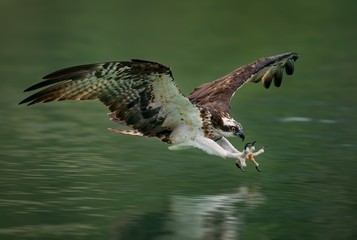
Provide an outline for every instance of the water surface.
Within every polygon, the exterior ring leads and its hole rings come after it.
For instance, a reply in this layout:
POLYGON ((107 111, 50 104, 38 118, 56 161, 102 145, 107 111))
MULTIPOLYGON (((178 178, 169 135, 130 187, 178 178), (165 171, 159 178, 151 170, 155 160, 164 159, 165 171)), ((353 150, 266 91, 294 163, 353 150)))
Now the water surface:
MULTIPOLYGON (((1 5, 1 21, 3 32, 1 40, 1 91, 0 214, 0 239, 268 239, 355 239, 357 235, 355 175, 356 163, 356 58, 355 41, 357 36, 353 19, 356 4, 352 0, 343 4, 333 1, 297 2, 274 1, 264 6, 252 2, 210 1, 186 4, 182 2, 168 4, 164 1, 137 3, 104 2, 93 6, 81 0, 74 3, 41 1, 24 4, 16 1, 4 1, 1 5), (98 102, 66 102, 45 104, 29 107, 16 105, 26 96, 22 90, 40 80, 42 76, 59 68, 86 63, 137 58, 159 61, 172 67, 175 79, 183 92, 187 94, 200 83, 213 80, 255 59, 287 51, 297 51, 300 55, 294 76, 285 78, 281 88, 267 91, 260 85, 247 85, 236 94, 232 106, 234 115, 244 126, 248 142, 256 139, 258 146, 269 145, 266 153, 258 158, 263 172, 257 173, 251 165, 245 174, 237 170, 232 161, 209 156, 199 150, 169 151, 166 145, 157 140, 123 136, 107 131, 106 127, 118 127, 106 117, 107 110, 98 102)), ((231 142, 240 149, 244 146, 237 138, 231 142)))

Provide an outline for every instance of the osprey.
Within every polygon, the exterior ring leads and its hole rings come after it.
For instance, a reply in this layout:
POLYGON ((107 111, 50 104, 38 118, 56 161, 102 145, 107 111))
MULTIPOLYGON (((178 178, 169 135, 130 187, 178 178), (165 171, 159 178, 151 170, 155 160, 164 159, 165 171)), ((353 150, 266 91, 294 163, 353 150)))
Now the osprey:
POLYGON ((115 122, 129 126, 131 130, 108 128, 113 132, 129 135, 151 137, 156 137, 169 144, 169 149, 176 150, 191 147, 199 148, 207 153, 226 158, 232 158, 236 160, 236 166, 242 170, 246 165, 246 160, 252 160, 258 170, 258 164, 253 157, 264 152, 264 147, 255 153, 254 143, 248 143, 240 153, 226 138, 236 136, 244 140, 243 126, 231 117, 230 101, 236 91, 247 82, 262 82, 265 88, 269 88, 273 81, 276 88, 281 86, 284 68, 287 75, 293 74, 294 68, 294 63, 298 58, 297 53, 285 53, 260 59, 238 69, 212 82, 203 84, 193 90, 186 98, 177 87, 170 68, 161 64, 154 62, 134 59, 130 61, 117 61, 76 66, 56 71, 44 77, 44 81, 27 88, 24 92, 45 88, 23 100, 19 104, 27 103, 31 105, 36 103, 66 100, 101 100, 110 110, 109 117, 115 122))

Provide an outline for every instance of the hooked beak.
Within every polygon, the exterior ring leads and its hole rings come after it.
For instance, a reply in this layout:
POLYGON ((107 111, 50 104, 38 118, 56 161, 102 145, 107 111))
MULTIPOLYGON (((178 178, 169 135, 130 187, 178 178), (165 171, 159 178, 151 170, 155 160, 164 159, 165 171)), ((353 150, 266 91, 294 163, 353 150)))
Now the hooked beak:
POLYGON ((235 132, 234 135, 241 138, 242 140, 243 142, 245 138, 244 132, 243 134, 243 131, 240 130, 240 131, 235 132))

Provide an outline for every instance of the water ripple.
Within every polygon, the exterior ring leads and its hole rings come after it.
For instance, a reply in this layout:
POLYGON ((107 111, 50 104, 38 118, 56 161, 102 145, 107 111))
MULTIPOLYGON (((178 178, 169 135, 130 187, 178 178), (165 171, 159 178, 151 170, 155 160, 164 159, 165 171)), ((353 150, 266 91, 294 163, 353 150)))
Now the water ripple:
POLYGON ((325 124, 334 124, 338 122, 337 120, 329 119, 315 119, 307 117, 295 116, 288 116, 290 117, 285 117, 278 119, 282 122, 312 122, 314 121, 325 124))
POLYGON ((35 236, 48 235, 62 236, 67 235, 93 235, 93 230, 98 229, 91 225, 86 224, 74 223, 69 224, 49 225, 50 224, 34 225, 28 225, 15 227, 5 228, 0 228, 0 234, 4 234, 20 236, 35 237, 35 236))

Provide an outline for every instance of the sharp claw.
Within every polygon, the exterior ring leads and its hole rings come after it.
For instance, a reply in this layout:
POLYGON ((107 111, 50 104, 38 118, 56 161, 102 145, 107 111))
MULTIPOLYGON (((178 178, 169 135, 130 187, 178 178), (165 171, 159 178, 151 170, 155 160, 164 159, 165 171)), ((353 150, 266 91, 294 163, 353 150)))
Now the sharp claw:
POLYGON ((242 168, 244 167, 242 167, 237 163, 235 163, 237 167, 238 168, 243 172, 244 172, 246 171, 242 168))
POLYGON ((245 144, 244 149, 245 149, 252 143, 250 142, 249 142, 245 144))
POLYGON ((255 167, 258 172, 261 172, 258 166, 255 167))
POLYGON ((263 149, 267 148, 269 146, 265 145, 267 146, 263 146, 263 149))
POLYGON ((253 147, 254 145, 256 142, 257 141, 253 141, 252 144, 253 147))

